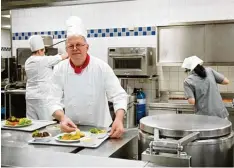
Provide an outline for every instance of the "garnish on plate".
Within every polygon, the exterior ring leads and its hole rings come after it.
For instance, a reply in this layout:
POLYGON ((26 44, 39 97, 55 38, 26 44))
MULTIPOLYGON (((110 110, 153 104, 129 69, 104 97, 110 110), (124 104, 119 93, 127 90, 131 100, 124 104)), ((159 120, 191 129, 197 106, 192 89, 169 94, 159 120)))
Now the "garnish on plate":
POLYGON ((101 129, 97 128, 91 128, 89 131, 94 134, 106 133, 106 130, 101 129))

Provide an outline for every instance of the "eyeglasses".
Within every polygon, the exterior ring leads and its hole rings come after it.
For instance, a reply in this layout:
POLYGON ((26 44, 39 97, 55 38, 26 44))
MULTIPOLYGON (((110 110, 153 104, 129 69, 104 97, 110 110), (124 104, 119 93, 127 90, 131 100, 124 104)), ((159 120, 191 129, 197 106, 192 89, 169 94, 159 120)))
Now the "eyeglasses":
POLYGON ((86 45, 87 44, 79 44, 79 43, 75 45, 69 45, 68 48, 69 49, 71 50, 74 49, 75 46, 77 48, 75 49, 80 48, 86 45))

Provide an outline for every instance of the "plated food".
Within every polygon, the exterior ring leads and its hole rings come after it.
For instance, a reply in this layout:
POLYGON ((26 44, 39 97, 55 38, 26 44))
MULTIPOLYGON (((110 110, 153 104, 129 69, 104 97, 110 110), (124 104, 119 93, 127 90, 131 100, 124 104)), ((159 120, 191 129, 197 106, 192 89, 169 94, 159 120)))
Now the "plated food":
POLYGON ((68 133, 64 133, 60 134, 55 137, 56 140, 62 142, 76 142, 80 141, 81 138, 85 137, 85 134, 84 133, 80 131, 75 131, 77 132, 68 133))
POLYGON ((32 124, 32 120, 31 120, 27 118, 17 118, 13 116, 12 116, 8 118, 5 123, 5 126, 12 127, 21 127, 28 126, 32 124))
POLYGON ((106 130, 101 129, 97 128, 93 128, 89 130, 90 133, 95 134, 106 133, 106 130))
POLYGON ((47 132, 40 132, 37 130, 32 133, 32 138, 33 136, 34 140, 38 141, 42 141, 45 142, 50 141, 51 137, 51 134, 47 132))
POLYGON ((42 138, 43 137, 47 137, 51 135, 47 132, 40 132, 37 130, 33 132, 32 135, 33 138, 38 137, 42 138))

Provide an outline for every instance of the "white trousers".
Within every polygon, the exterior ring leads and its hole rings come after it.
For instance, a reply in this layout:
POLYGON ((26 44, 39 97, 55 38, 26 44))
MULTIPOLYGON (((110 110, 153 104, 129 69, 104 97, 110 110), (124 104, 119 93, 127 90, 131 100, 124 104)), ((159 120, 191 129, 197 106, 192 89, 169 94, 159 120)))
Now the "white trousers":
POLYGON ((49 110, 49 100, 33 99, 26 99, 26 114, 27 118, 28 118, 36 120, 53 120, 53 117, 50 115, 49 110))

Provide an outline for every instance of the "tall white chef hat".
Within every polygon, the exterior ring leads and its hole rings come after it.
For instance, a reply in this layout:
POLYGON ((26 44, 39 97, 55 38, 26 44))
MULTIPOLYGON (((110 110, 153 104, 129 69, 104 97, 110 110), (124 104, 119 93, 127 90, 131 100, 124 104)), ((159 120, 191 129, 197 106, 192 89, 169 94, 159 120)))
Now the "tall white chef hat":
POLYGON ((203 60, 202 60, 196 56, 191 56, 187 58, 186 57, 182 65, 182 68, 190 69, 192 71, 198 64, 202 65, 203 64, 203 60))
POLYGON ((39 35, 33 35, 29 38, 29 42, 30 46, 32 52, 42 49, 46 46, 44 46, 43 38, 39 35))
POLYGON ((78 35, 85 37, 86 39, 87 35, 87 31, 82 21, 79 17, 75 16, 71 16, 67 19, 66 23, 67 31, 67 37, 72 36, 80 36, 78 35))

